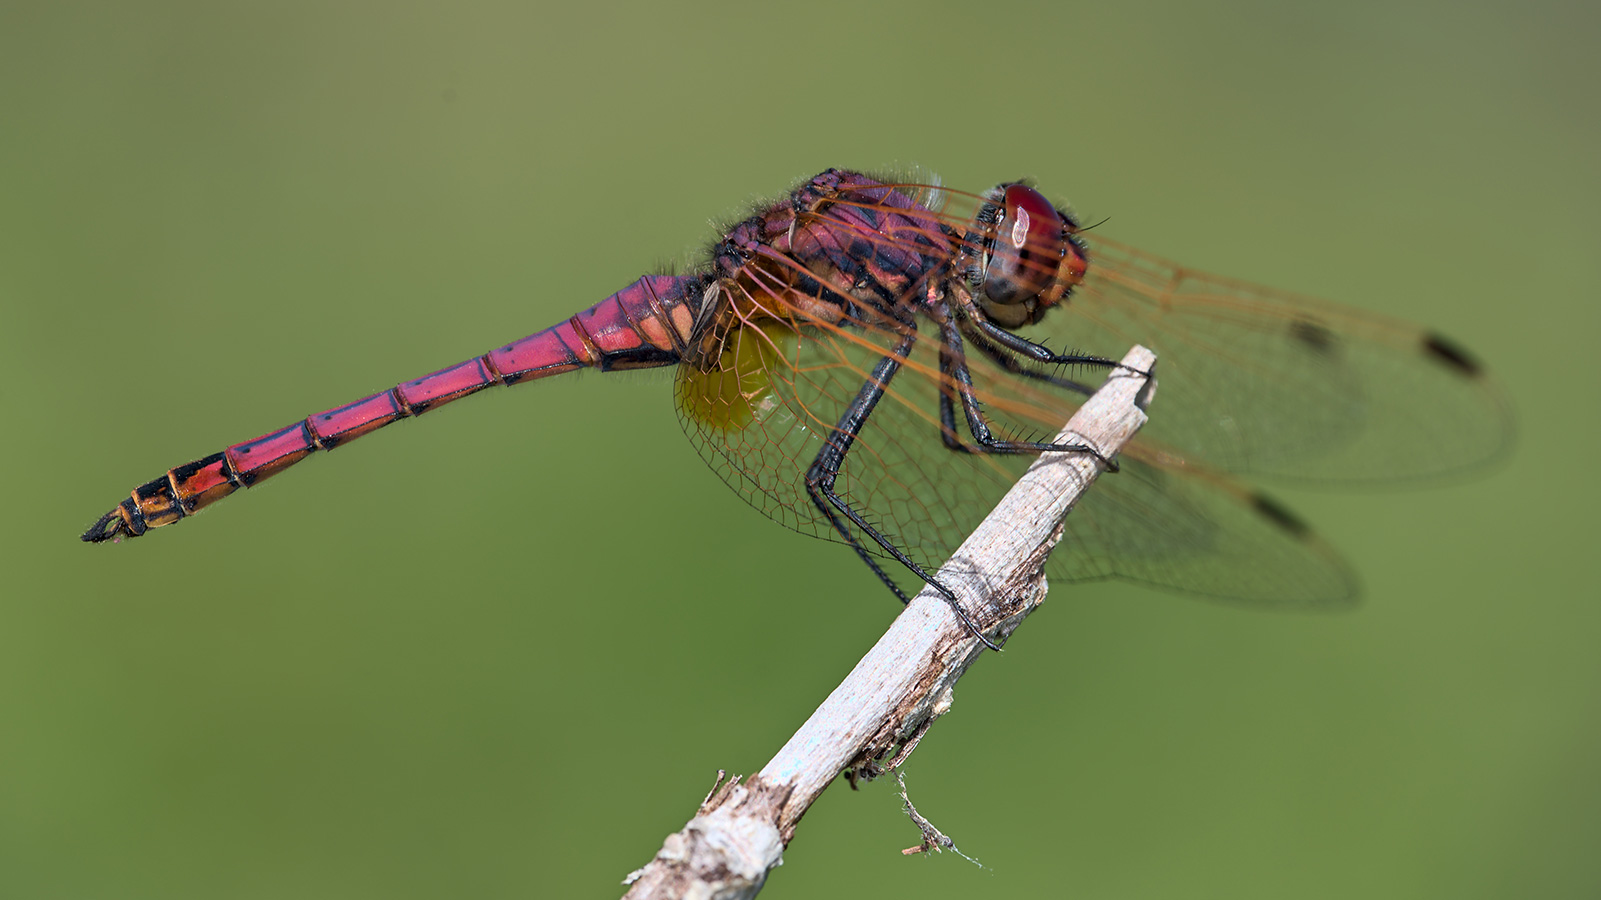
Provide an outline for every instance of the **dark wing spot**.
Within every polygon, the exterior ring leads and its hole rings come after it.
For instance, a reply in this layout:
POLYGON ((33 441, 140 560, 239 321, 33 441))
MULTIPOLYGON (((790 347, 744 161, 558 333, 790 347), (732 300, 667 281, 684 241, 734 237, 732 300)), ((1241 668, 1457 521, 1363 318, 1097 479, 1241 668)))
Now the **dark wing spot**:
POLYGON ((1256 510, 1277 525, 1298 538, 1303 538, 1311 533, 1310 527, 1285 507, 1263 493, 1255 493, 1251 499, 1256 510))
POLYGON ((1333 355, 1339 339, 1327 326, 1309 319, 1297 319, 1291 323, 1289 331, 1292 338, 1302 343, 1312 350, 1323 355, 1333 355))
POLYGON ((1457 370, 1468 377, 1478 377, 1482 372, 1482 368, 1477 359, 1459 345, 1438 334, 1425 334, 1422 344, 1424 351, 1437 360, 1457 370))

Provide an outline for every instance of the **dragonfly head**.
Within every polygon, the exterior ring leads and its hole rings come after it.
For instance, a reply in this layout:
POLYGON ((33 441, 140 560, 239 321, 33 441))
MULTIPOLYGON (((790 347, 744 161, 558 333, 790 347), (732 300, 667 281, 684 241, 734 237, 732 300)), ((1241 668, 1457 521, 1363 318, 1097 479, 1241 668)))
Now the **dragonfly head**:
POLYGON ((985 194, 986 200, 976 219, 977 231, 968 239, 975 245, 967 277, 978 305, 992 321, 1005 327, 1016 327, 1037 322, 1048 309, 1065 299, 1071 290, 1083 278, 1087 265, 1083 246, 1075 236, 1079 226, 1030 185, 1018 182, 1003 184, 985 194))

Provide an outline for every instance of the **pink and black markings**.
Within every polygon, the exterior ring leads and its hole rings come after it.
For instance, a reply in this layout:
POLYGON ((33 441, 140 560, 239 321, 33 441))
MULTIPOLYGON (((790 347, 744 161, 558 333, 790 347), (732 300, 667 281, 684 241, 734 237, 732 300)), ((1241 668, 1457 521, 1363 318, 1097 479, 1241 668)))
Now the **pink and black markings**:
POLYGON ((473 358, 347 405, 316 414, 287 427, 175 468, 140 487, 82 534, 85 541, 96 542, 141 535, 150 528, 171 524, 243 487, 251 487, 319 450, 328 450, 399 420, 417 415, 495 385, 509 385, 586 368, 608 371, 669 365, 679 362, 694 320, 692 308, 705 289, 705 279, 694 276, 647 276, 567 321, 473 358))

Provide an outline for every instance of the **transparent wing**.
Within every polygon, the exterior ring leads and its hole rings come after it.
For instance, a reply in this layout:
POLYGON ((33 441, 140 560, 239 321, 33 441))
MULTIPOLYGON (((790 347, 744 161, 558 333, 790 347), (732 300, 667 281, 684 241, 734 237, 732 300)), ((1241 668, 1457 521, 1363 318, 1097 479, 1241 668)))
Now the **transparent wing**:
MULTIPOLYGON (((1333 604, 1353 597, 1356 583, 1343 563, 1326 545, 1239 485, 1167 455, 1134 446, 1124 455, 1122 472, 1103 477, 1066 522, 1066 537, 1048 567, 1058 580, 1128 579, 1175 590, 1262 603, 1333 604)), ((796 328, 734 327, 721 368, 712 376, 681 368, 677 388, 685 431, 712 469, 758 510, 791 529, 823 539, 842 541, 806 491, 805 474, 847 406, 900 335, 859 321, 843 327, 812 324, 796 328), (727 408, 720 417, 706 414, 710 397, 727 408)), ((941 440, 938 343, 928 323, 860 433, 838 476, 838 492, 897 546, 931 569, 944 561, 1022 473, 1034 456, 960 453, 941 440)), ((976 393, 1001 436, 1023 439, 1055 434, 1083 398, 1044 382, 1021 379, 986 360, 969 357, 976 393)), ((1165 412, 1164 383, 1152 412, 1153 420, 1165 412)), ((863 539, 867 551, 883 556, 877 544, 863 539)))
POLYGON ((1470 472, 1506 456, 1514 436, 1510 408, 1499 388, 1467 353, 1432 331, 1401 321, 1187 269, 1097 237, 1090 243, 1090 272, 1065 309, 1051 312, 1033 337, 1112 356, 1138 341, 1158 354, 1163 407, 1142 436, 1188 459, 1234 472, 1304 480, 1372 483, 1420 481, 1470 472))

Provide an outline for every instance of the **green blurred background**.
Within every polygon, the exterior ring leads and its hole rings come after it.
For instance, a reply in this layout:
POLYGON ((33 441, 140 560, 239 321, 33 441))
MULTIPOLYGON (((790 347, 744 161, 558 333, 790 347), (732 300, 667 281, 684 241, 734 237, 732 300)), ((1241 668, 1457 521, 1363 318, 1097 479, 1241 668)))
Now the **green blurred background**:
POLYGON ((1349 616, 1266 615, 1111 585, 1058 590, 1003 655, 983 659, 908 769, 918 806, 986 866, 898 854, 917 839, 888 783, 831 790, 808 816, 764 896, 1586 898, 1601 895, 1601 610, 1595 576, 1598 224, 1597 7, 1594 3, 728 4, 10 3, 0 7, 0 404, 9 513, 0 525, 0 897, 40 898, 609 896, 693 811, 718 769, 755 771, 879 633, 897 609, 848 551, 793 536, 753 513, 700 463, 674 420, 668 376, 583 377, 486 395, 314 461, 181 527, 123 546, 83 547, 75 536, 130 488, 164 469, 547 326, 715 236, 709 224, 828 166, 924 165, 971 190, 1027 174, 1119 238, 1182 261, 1431 323, 1486 356, 1518 402, 1520 452, 1492 478, 1443 490, 1356 496, 1282 492, 1364 572, 1367 603, 1349 616))

